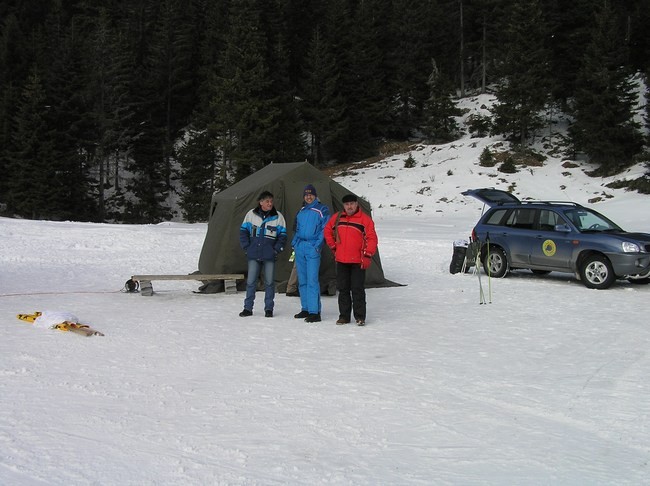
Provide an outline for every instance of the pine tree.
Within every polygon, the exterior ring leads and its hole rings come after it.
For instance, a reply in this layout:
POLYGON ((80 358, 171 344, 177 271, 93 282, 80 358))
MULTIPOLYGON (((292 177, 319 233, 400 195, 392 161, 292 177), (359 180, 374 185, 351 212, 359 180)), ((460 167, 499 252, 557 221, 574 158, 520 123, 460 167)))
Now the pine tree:
POLYGON ((327 43, 323 38, 318 27, 311 40, 309 49, 305 63, 305 71, 301 88, 301 111, 310 139, 310 161, 317 166, 321 166, 331 159, 337 151, 338 143, 347 131, 348 125, 345 116, 345 103, 338 90, 338 71, 334 57, 331 53, 327 43))
POLYGON ((386 62, 384 50, 386 30, 380 25, 387 13, 385 3, 380 0, 366 0, 358 5, 354 16, 355 20, 351 34, 352 45, 349 54, 349 66, 345 84, 347 88, 345 93, 349 124, 348 137, 344 146, 346 150, 339 156, 345 160, 356 160, 377 154, 377 142, 386 135, 389 123, 389 114, 390 96, 388 79, 385 73, 386 62))
POLYGON ((219 134, 216 142, 225 161, 234 165, 237 180, 244 178, 272 161, 272 142, 268 135, 276 130, 280 113, 277 97, 273 91, 266 55, 267 39, 261 26, 260 10, 256 0, 236 0, 232 3, 230 28, 211 103, 211 109, 216 116, 210 128, 219 134))
POLYGON ((152 62, 154 50, 159 46, 153 46, 153 34, 159 14, 159 2, 151 0, 145 0, 137 5, 129 5, 128 13, 129 33, 129 49, 134 59, 133 82, 129 87, 129 103, 134 110, 131 126, 137 127, 130 150, 127 168, 133 175, 125 189, 133 195, 125 202, 124 221, 131 223, 148 223, 161 221, 170 218, 170 209, 166 202, 169 191, 169 168, 165 160, 165 102, 159 90, 159 77, 150 75, 154 65, 152 62))
POLYGON ((448 81, 443 78, 434 59, 432 62, 432 71, 428 81, 430 91, 430 95, 425 105, 425 120, 423 129, 428 138, 431 143, 445 143, 453 140, 458 137, 459 126, 454 117, 459 116, 461 113, 451 97, 452 90, 448 81))
MULTIPOLYGON (((650 67, 646 70, 645 75, 646 90, 645 92, 646 106, 646 110, 645 117, 646 127, 645 148, 646 154, 650 154, 650 67)), ((645 177, 650 180, 650 161, 646 161, 645 164, 646 170, 645 177)))
POLYGON ((209 188, 208 198, 214 191, 226 188, 231 182, 228 177, 231 167, 230 162, 226 160, 219 148, 221 137, 214 122, 217 116, 212 100, 217 96, 219 88, 217 74, 225 50, 229 17, 228 1, 207 3, 203 8, 205 31, 198 37, 200 66, 197 72, 199 85, 198 94, 199 101, 194 110, 178 154, 180 169, 179 175, 182 187, 180 195, 180 205, 186 217, 198 221, 204 219, 209 208, 202 205, 209 204, 209 200, 205 200, 204 188, 209 188))
MULTIPOLYGON (((0 174, 8 174, 7 158, 11 149, 13 118, 16 112, 16 107, 20 92, 20 86, 26 74, 27 69, 25 65, 26 61, 25 53, 27 44, 15 13, 6 13, 4 16, 0 15, 2 19, 0 26, 0 174)), ((3 175, 0 179, 0 203, 6 203, 7 192, 10 188, 11 180, 3 175)))
POLYGON ((645 104, 646 110, 646 117, 645 115, 647 137, 646 142, 647 147, 650 149, 650 67, 648 67, 645 74, 646 92, 645 91, 646 106, 645 104))
POLYGON ((633 88, 629 69, 625 69, 626 50, 621 33, 616 24, 616 19, 608 2, 603 2, 595 16, 591 39, 586 49, 579 73, 574 112, 575 123, 570 127, 570 134, 576 149, 585 153, 593 163, 598 164, 601 174, 612 174, 629 165, 642 146, 642 137, 638 129, 638 125, 633 119, 633 111, 636 101, 636 94, 633 88))
POLYGON ((422 124, 424 103, 429 96, 427 82, 430 72, 430 63, 431 55, 434 51, 432 46, 431 19, 435 17, 430 10, 436 2, 423 2, 411 0, 396 0, 393 4, 393 13, 390 30, 394 45, 388 54, 391 67, 390 75, 392 80, 391 99, 392 135, 398 138, 406 138, 414 134, 414 129, 422 124))
POLYGON ((130 123, 135 111, 129 100, 129 86, 133 83, 132 74, 134 69, 120 25, 117 20, 112 18, 106 9, 101 8, 96 12, 89 13, 86 20, 89 24, 89 31, 86 60, 89 72, 85 87, 85 94, 91 105, 89 111, 92 125, 85 143, 92 169, 96 173, 97 189, 97 220, 102 221, 113 221, 121 219, 120 206, 124 203, 121 182, 121 177, 127 155, 135 133, 130 123))
POLYGON ((548 34, 543 41, 550 52, 550 66, 553 73, 552 96, 553 100, 558 102, 563 108, 567 108, 567 102, 575 95, 578 72, 589 38, 590 27, 592 23, 594 4, 593 0, 574 0, 570 2, 563 0, 542 0, 544 22, 547 26, 548 34))
POLYGON ((625 27, 625 40, 629 50, 628 63, 633 71, 644 72, 650 65, 650 37, 647 30, 650 23, 650 0, 624 0, 626 1, 615 2, 611 5, 617 11, 622 23, 625 27))
POLYGON ((218 156, 211 142, 211 137, 207 130, 198 131, 190 130, 186 133, 187 140, 180 148, 178 154, 181 170, 180 175, 183 185, 180 196, 180 205, 182 209, 184 219, 189 222, 206 221, 208 217, 212 194, 217 190, 225 189, 224 185, 216 185, 214 176, 217 170, 218 156))
POLYGON ((40 47, 39 55, 43 58, 40 69, 48 108, 43 114, 47 123, 52 147, 48 164, 51 175, 49 182, 48 200, 44 209, 48 218, 61 219, 95 220, 95 199, 89 173, 88 154, 83 142, 87 140, 90 123, 88 100, 83 96, 85 80, 85 65, 82 55, 82 47, 85 43, 84 29, 77 25, 66 6, 55 2, 45 20, 43 30, 43 43, 40 47))
POLYGON ((493 107, 494 121, 493 129, 495 133, 504 135, 524 147, 536 130, 542 126, 540 112, 548 102, 551 82, 548 67, 548 54, 542 43, 545 33, 538 2, 537 0, 527 0, 513 4, 508 31, 505 32, 505 59, 500 68, 501 81, 497 93, 498 103, 493 107))
POLYGON ((272 161, 279 163, 300 161, 306 159, 306 145, 304 139, 304 125, 300 119, 299 104, 297 97, 297 88, 291 84, 289 76, 289 58, 288 47, 282 38, 275 40, 275 48, 272 53, 271 59, 272 65, 271 74, 273 82, 273 90, 276 94, 275 101, 279 112, 274 130, 267 133, 267 144, 269 148, 269 156, 272 161))
POLYGON ((479 89, 481 93, 485 93, 489 84, 497 80, 498 72, 497 67, 505 61, 504 42, 503 34, 507 29, 507 23, 512 6, 513 0, 475 0, 462 2, 464 15, 464 51, 461 56, 468 89, 479 89))
POLYGON ((51 132, 44 114, 49 107, 46 103, 46 96, 41 77, 35 67, 28 78, 19 100, 17 113, 13 120, 15 128, 12 134, 12 151, 7 154, 6 177, 12 183, 7 187, 6 198, 9 214, 14 214, 24 218, 39 219, 48 217, 49 208, 52 192, 51 182, 55 175, 55 169, 50 163, 53 151, 53 142, 51 132))
POLYGON ((193 28, 191 15, 184 0, 163 0, 159 5, 158 15, 152 26, 151 47, 147 61, 152 79, 154 91, 158 94, 158 100, 152 111, 154 122, 159 128, 163 136, 162 145, 162 171, 165 181, 165 190, 171 189, 172 161, 175 157, 174 144, 181 130, 187 123, 193 106, 196 101, 194 79, 194 67, 192 63, 193 41, 193 28))
POLYGON ((326 16, 327 2, 320 0, 275 0, 268 4, 277 3, 281 6, 283 21, 281 28, 288 51, 289 63, 288 72, 290 83, 296 89, 300 84, 303 71, 303 67, 314 31, 317 27, 323 29, 323 20, 326 16))
POLYGON ((324 17, 317 24, 312 36, 303 72, 309 79, 302 83, 303 88, 307 83, 317 87, 320 81, 314 78, 315 69, 320 70, 327 84, 326 99, 318 103, 322 107, 328 107, 329 113, 321 113, 321 121, 327 121, 328 125, 322 133, 321 140, 316 142, 323 150, 317 160, 328 164, 346 161, 350 151, 349 143, 351 126, 350 113, 351 72, 354 23, 353 11, 349 0, 333 0, 326 3, 324 17), (313 59, 314 49, 326 51, 324 60, 313 59), (327 68, 328 74, 321 71, 327 68))
POLYGON ((293 162, 306 159, 306 148, 303 135, 304 128, 299 117, 298 101, 296 96, 297 88, 291 81, 291 47, 288 42, 288 31, 287 20, 290 10, 290 2, 286 0, 271 2, 260 2, 261 9, 261 19, 267 40, 267 49, 266 56, 271 82, 267 96, 276 107, 279 112, 272 129, 265 133, 267 139, 264 143, 268 146, 269 159, 276 163, 293 162))

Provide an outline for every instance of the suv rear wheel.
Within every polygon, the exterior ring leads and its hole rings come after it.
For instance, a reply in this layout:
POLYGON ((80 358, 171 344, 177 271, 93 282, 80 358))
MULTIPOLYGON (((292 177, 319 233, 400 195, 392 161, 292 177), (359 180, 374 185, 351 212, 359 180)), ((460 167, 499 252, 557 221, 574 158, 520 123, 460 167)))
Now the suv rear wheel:
POLYGON ((582 281, 587 288, 598 289, 607 289, 612 285, 616 278, 611 264, 605 256, 597 254, 593 254, 585 258, 580 268, 580 276, 582 281))
POLYGON ((508 264, 506 255, 502 248, 498 247, 489 248, 489 253, 486 252, 485 256, 483 256, 483 262, 484 270, 490 277, 501 278, 505 276, 508 270, 508 264))

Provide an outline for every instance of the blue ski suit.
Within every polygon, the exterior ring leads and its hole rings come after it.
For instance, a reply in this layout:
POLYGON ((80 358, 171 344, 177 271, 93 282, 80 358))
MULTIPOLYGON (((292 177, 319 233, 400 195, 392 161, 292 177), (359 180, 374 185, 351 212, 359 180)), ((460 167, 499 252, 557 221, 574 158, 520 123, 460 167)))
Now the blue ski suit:
POLYGON ((329 218, 330 210, 316 198, 311 204, 304 205, 296 215, 296 230, 291 244, 295 251, 295 258, 298 276, 300 298, 302 310, 312 314, 320 314, 321 310, 319 274, 322 247, 324 240, 324 228, 329 218))

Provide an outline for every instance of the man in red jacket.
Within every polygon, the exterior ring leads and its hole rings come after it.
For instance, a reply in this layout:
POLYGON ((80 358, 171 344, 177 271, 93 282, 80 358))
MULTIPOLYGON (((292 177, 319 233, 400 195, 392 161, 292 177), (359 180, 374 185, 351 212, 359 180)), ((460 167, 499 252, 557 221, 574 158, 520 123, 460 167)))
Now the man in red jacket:
POLYGON ((324 229, 325 240, 335 256, 336 263, 339 317, 335 324, 340 325, 350 323, 352 312, 358 326, 365 326, 366 314, 365 275, 377 248, 378 240, 376 235, 374 223, 370 216, 362 212, 359 206, 357 197, 351 193, 342 198, 344 210, 336 213, 329 220, 324 229))

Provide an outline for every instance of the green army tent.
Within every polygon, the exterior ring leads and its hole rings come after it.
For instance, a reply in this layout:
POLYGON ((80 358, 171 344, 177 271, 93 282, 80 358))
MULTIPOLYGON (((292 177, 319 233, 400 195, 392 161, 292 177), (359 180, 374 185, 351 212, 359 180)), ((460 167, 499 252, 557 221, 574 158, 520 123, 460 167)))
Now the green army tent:
MULTIPOLYGON (((303 202, 302 193, 305 185, 313 184, 322 203, 328 206, 333 214, 342 209, 342 196, 352 193, 306 162, 271 164, 256 172, 245 179, 222 191, 215 193, 212 198, 207 232, 199 259, 199 272, 203 274, 227 274, 247 272, 247 261, 239 243, 239 228, 247 211, 255 207, 258 203, 257 199, 261 192, 267 190, 274 194, 274 206, 286 217, 288 236, 287 248, 278 256, 275 279, 278 291, 284 292, 293 265, 289 260, 291 252, 290 242, 292 237, 295 217, 303 202)), ((335 263, 330 250, 324 244, 320 272, 321 293, 335 294, 335 263)), ((378 251, 366 275, 366 287, 379 287, 399 285, 385 279, 378 251)), ((223 291, 223 282, 202 286, 201 291, 208 293, 223 291)), ((359 197, 359 203, 363 210, 370 214, 370 206, 368 202, 359 197)), ((381 247, 381 235, 379 234, 379 244, 381 247)))

